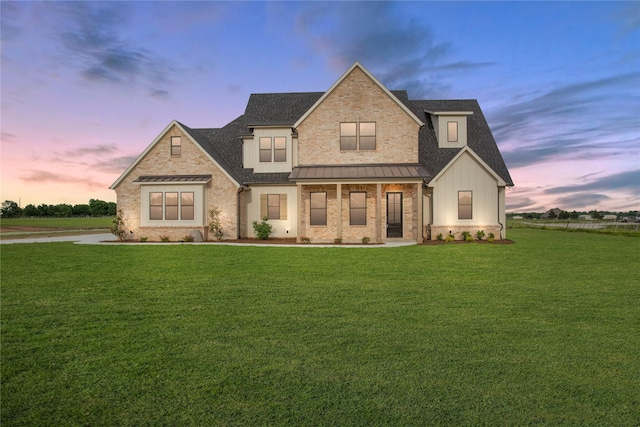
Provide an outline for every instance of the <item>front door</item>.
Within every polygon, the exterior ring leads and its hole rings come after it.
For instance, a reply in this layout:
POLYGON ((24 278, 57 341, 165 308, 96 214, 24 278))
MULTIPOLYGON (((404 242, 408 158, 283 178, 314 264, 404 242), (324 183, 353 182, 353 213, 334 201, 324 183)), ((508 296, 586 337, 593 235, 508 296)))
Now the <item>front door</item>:
POLYGON ((387 192, 387 237, 392 238, 403 237, 403 224, 402 219, 403 215, 402 208, 402 193, 398 192, 387 192))

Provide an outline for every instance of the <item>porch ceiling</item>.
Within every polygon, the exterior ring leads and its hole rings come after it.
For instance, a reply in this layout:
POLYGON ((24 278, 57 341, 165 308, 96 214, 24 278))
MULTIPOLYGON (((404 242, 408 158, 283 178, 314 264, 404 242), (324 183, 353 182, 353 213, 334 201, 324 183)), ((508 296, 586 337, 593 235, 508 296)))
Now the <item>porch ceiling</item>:
POLYGON ((352 179, 363 180, 411 179, 431 178, 431 176, 423 165, 415 164, 379 164, 375 165, 336 165, 314 166, 302 166, 294 167, 289 177, 291 181, 308 180, 337 180, 352 179))

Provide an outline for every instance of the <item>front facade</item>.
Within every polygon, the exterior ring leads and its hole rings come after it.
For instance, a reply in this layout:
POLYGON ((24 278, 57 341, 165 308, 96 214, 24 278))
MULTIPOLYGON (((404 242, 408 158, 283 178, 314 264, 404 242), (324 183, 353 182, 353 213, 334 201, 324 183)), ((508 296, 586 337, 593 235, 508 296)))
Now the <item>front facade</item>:
POLYGON ((500 238, 505 238, 505 188, 513 184, 478 104, 473 100, 439 101, 410 101, 405 91, 389 91, 359 63, 355 63, 327 92, 268 94, 252 94, 244 114, 224 127, 215 129, 192 129, 174 120, 110 187, 116 191, 118 207, 133 238, 145 237, 152 241, 164 236, 178 241, 197 229, 208 240, 209 211, 218 209, 225 239, 254 237, 252 223, 266 217, 274 229, 272 237, 325 242, 361 242, 365 237, 372 243, 396 239, 420 241, 451 233, 460 238, 461 231, 483 230, 500 238))

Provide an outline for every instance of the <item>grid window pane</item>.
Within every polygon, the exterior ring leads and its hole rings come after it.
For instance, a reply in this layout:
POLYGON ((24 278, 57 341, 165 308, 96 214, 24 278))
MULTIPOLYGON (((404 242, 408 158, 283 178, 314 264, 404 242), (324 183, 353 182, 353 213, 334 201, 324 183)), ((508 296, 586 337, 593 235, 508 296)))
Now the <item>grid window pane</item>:
POLYGON ((268 219, 272 220, 276 220, 280 219, 280 194, 267 194, 267 213, 268 219))
POLYGON ((181 192, 181 220, 194 220, 194 192, 181 192))
POLYGON ((310 225, 327 225, 327 211, 326 196, 326 192, 311 192, 310 195, 310 225))
POLYGON ((359 124, 360 126, 360 136, 359 140, 360 146, 360 150, 376 150, 376 122, 364 122, 359 124))
POLYGON ((274 137, 274 162, 286 162, 286 137, 274 137))
POLYGON ((150 207, 149 214, 149 220, 162 220, 163 208, 163 192, 150 192, 149 195, 150 199, 149 203, 150 207))
POLYGON ((366 192, 351 192, 350 195, 350 225, 366 225, 366 192))
POLYGON ((472 219, 472 191, 459 191, 458 198, 458 219, 472 219))
POLYGON ((456 122, 451 121, 447 123, 447 141, 450 142, 458 142, 458 123, 456 122))
POLYGON ((172 137, 171 138, 171 156, 180 156, 181 154, 181 137, 179 136, 174 136, 172 137))
POLYGON ((165 195, 165 220, 178 220, 178 192, 166 192, 165 195))
POLYGON ((270 137, 261 137, 259 140, 259 162, 272 162, 272 141, 270 137))
POLYGON ((356 123, 340 123, 340 150, 356 150, 357 146, 356 123))

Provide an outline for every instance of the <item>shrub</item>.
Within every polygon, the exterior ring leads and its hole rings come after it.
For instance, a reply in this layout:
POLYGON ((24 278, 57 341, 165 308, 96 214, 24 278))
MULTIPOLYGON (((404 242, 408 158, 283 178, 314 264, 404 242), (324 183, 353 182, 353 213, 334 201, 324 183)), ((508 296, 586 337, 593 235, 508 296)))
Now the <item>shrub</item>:
POLYGON ((366 245, 370 243, 370 238, 366 236, 362 238, 362 244, 365 244, 366 245))
POLYGON ((182 239, 186 242, 192 242, 194 241, 194 237, 190 235, 187 235, 182 239))
POLYGON ((473 242, 474 240, 474 238, 470 235, 469 235, 465 237, 465 241, 469 242, 473 242))
POLYGON ((170 241, 169 236, 164 235, 160 235, 159 237, 162 243, 163 242, 168 242, 170 241))
POLYGON ((445 239, 445 242, 451 243, 455 241, 455 238, 453 234, 449 233, 445 239))
POLYGON ((490 232, 487 239, 488 242, 493 243, 495 241, 495 237, 494 233, 490 232))
POLYGON ((220 212, 218 208, 214 207, 209 212, 210 219, 209 226, 209 230, 212 235, 218 240, 222 239, 224 235, 221 224, 220 217, 220 212))
POLYGON ((268 223, 268 217, 265 216, 261 222, 254 221, 253 226, 256 237, 261 240, 267 240, 271 234, 273 230, 272 225, 268 223))
POLYGON ((149 238, 145 236, 141 236, 139 239, 140 242, 146 242, 148 239, 149 238))
POLYGON ((119 210, 117 216, 112 219, 111 233, 115 235, 120 241, 126 240, 127 232, 123 216, 122 210, 119 210))
POLYGON ((440 233, 436 235, 436 239, 439 241, 443 241, 444 239, 443 235, 441 234, 443 233, 440 233))
POLYGON ((311 239, 307 237, 301 237, 300 239, 303 244, 309 244, 311 241, 311 239))
POLYGON ((464 231, 461 233, 462 239, 463 240, 468 241, 468 238, 471 237, 471 233, 468 231, 464 231))
POLYGON ((484 230, 479 230, 476 232, 476 236, 478 240, 483 240, 485 234, 484 230))

